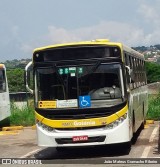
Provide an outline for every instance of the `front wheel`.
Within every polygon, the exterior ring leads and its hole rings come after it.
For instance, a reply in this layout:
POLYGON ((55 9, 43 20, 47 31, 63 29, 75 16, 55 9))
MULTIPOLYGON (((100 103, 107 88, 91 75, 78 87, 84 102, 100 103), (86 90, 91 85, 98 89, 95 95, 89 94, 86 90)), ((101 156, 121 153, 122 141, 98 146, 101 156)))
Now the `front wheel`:
POLYGON ((63 151, 63 147, 56 147, 56 151, 61 152, 63 151))
POLYGON ((132 145, 131 141, 124 143, 123 146, 126 150, 130 150, 132 145))
POLYGON ((65 152, 67 149, 67 147, 56 147, 56 151, 59 152, 65 152))
POLYGON ((132 144, 130 140, 129 142, 123 143, 122 147, 123 145, 123 150, 125 154, 129 154, 129 153, 131 149, 132 144))

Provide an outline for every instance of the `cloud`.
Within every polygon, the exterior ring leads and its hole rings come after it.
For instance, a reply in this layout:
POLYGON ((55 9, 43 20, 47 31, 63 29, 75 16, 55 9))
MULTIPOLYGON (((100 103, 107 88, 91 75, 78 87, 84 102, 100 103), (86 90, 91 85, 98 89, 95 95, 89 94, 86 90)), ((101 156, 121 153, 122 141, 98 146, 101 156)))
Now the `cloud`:
POLYGON ((132 25, 126 23, 111 21, 102 21, 98 24, 93 26, 88 27, 84 27, 77 29, 72 30, 68 30, 63 28, 58 28, 54 26, 49 26, 48 29, 48 34, 47 36, 51 43, 61 43, 75 41, 87 40, 91 40, 99 38, 111 39, 109 40, 113 41, 122 42, 126 44, 131 46, 133 45, 140 44, 142 41, 144 37, 144 33, 143 30, 137 27, 135 27, 132 25))
POLYGON ((152 0, 150 4, 149 1, 146 1, 142 0, 139 6, 139 9, 137 10, 140 15, 141 18, 142 16, 142 22, 146 22, 148 24, 144 24, 144 30, 146 27, 150 27, 150 31, 144 34, 144 39, 142 43, 144 43, 144 45, 148 44, 149 45, 159 44, 160 42, 160 18, 160 2, 159 0, 155 0, 153 4, 153 1, 152 0))
MULTIPOLYGON (((153 36, 151 34, 146 37, 145 36, 143 31, 144 30, 124 22, 108 21, 102 21, 98 24, 91 26, 74 29, 65 29, 64 27, 48 26, 48 27, 46 35, 39 36, 36 38, 25 41, 20 40, 19 28, 15 26, 12 29, 13 36, 12 43, 14 38, 15 39, 15 43, 18 43, 18 47, 15 48, 19 47, 20 53, 31 55, 34 48, 43 46, 48 45, 59 43, 72 42, 89 40, 100 39, 109 39, 110 41, 121 42, 129 46, 133 46, 142 45, 147 41, 153 40, 153 36)), ((157 34, 153 35, 156 36, 157 34)))
MULTIPOLYGON (((73 42, 86 40, 101 39, 101 38, 105 39, 109 39, 110 41, 121 42, 129 46, 140 46, 144 45, 146 46, 150 45, 157 44, 159 43, 160 35, 160 30, 155 28, 153 32, 145 33, 143 28, 135 25, 124 22, 112 21, 102 21, 97 24, 92 26, 85 27, 74 29, 67 29, 63 27, 49 26, 48 27, 46 35, 43 35, 29 41, 18 43, 21 51, 26 54, 31 55, 34 48, 58 43, 73 42)), ((18 27, 14 26, 12 30, 13 30, 13 34, 18 36, 18 27)), ((147 18, 151 18, 151 16, 149 17, 147 18)))
POLYGON ((75 31, 64 29, 66 28, 58 28, 54 26, 49 26, 48 29, 48 35, 47 35, 49 40, 50 40, 54 43, 62 43, 67 42, 76 41, 80 40, 78 36, 73 32, 75 31))
POLYGON ((144 3, 141 3, 139 8, 138 11, 140 15, 142 15, 145 20, 146 21, 150 24, 154 24, 156 26, 160 24, 160 18, 159 20, 160 16, 160 11, 159 13, 160 9, 160 1, 154 1, 154 4, 153 2, 150 4, 149 4, 145 1, 141 1, 144 3))
POLYGON ((11 27, 11 34, 16 37, 19 36, 19 27, 17 25, 13 25, 15 26, 11 27))
POLYGON ((127 45, 131 46, 135 46, 140 45, 138 46, 146 45, 144 46, 152 45, 160 43, 160 18, 160 2, 159 0, 155 0, 154 3, 151 1, 140 0, 137 2, 139 2, 137 10, 135 10, 136 16, 139 18, 135 18, 139 21, 140 19, 141 24, 138 25, 133 22, 122 22, 118 21, 106 20, 101 21, 95 25, 86 27, 83 27, 76 29, 69 30, 62 27, 57 27, 54 25, 49 26, 48 29, 48 35, 47 33, 48 42, 55 43, 61 43, 74 41, 89 40, 100 38, 106 38, 112 40, 110 41, 115 41, 122 42, 127 45))
POLYGON ((34 47, 29 44, 21 44, 20 49, 21 50, 26 53, 31 53, 33 49, 33 48, 34 47))
MULTIPOLYGON (((154 0, 154 2, 150 0, 138 0, 134 3, 137 3, 137 7, 132 10, 131 11, 135 11, 134 16, 130 14, 130 11, 128 11, 121 13, 115 17, 116 19, 113 20, 108 16, 106 11, 107 20, 105 16, 95 21, 87 20, 91 23, 86 25, 92 25, 93 26, 84 26, 80 28, 68 29, 70 28, 65 28, 65 23, 60 27, 53 24, 48 26, 47 22, 37 28, 33 26, 32 33, 29 28, 24 27, 22 23, 15 22, 10 20, 8 14, 5 19, 5 11, 0 16, 0 18, 3 28, 0 29, 0 37, 1 35, 0 43, 1 47, 0 54, 6 56, 0 59, 6 59, 6 58, 10 59, 12 54, 15 57, 31 57, 34 48, 57 43, 73 42, 76 41, 91 40, 100 38, 109 39, 110 41, 121 42, 129 46, 147 46, 156 44, 160 44, 160 0, 154 0), (119 17, 121 17, 120 20, 125 19, 122 21, 118 21, 119 17), (125 18, 126 14, 128 14, 128 17, 125 18), (129 16, 130 20, 127 20, 129 16)), ((84 22, 85 23, 80 25, 85 25, 87 19, 87 15, 84 22)), ((74 22, 71 20, 73 24, 73 27, 76 27, 74 22)), ((80 20, 80 23, 83 23, 83 20, 80 20)), ((131 10, 133 6, 132 5, 131 10)))

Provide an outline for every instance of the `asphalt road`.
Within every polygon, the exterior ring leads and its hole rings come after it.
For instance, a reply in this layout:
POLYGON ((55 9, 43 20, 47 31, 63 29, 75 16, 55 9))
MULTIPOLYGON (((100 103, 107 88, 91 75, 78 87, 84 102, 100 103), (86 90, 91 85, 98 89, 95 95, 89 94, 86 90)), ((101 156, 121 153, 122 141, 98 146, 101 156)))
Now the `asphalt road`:
MULTIPOLYGON (((17 131, 18 133, 10 135, 0 135, 0 157, 4 159, 8 158, 32 158, 39 161, 36 162, 41 163, 39 162, 51 163, 44 166, 49 166, 52 164, 58 164, 55 166, 67 166, 67 164, 71 164, 74 166, 79 166, 78 164, 82 164, 81 166, 96 166, 101 164, 107 163, 106 166, 116 166, 116 164, 109 164, 110 160, 116 160, 118 159, 123 160, 131 158, 156 158, 160 158, 160 154, 158 152, 159 122, 155 122, 154 124, 150 124, 148 127, 141 131, 139 131, 139 135, 137 140, 130 150, 125 150, 122 145, 111 145, 104 147, 89 147, 85 148, 67 149, 62 152, 57 152, 55 148, 48 148, 38 147, 36 143, 36 130, 32 130, 31 128, 24 128, 24 130, 17 131)), ((130 164, 126 166, 136 166, 139 164, 130 164)), ((126 165, 122 163, 118 165, 120 166, 126 165)))

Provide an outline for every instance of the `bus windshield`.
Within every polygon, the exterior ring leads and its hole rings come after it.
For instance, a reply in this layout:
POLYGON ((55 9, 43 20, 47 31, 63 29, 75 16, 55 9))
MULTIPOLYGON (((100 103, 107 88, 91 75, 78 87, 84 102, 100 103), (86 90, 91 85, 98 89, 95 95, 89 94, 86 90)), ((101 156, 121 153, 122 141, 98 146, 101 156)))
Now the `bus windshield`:
MULTIPOLYGON (((123 99, 123 92, 124 90, 122 84, 121 65, 117 63, 113 64, 107 64, 98 62, 90 65, 67 66, 55 67, 57 66, 43 67, 38 67, 36 70, 36 77, 37 101, 51 101, 56 100, 54 101, 69 100, 78 100, 80 96, 89 96, 91 101, 91 107, 95 108, 96 107, 103 107, 110 106, 122 103, 123 99)), ((77 105, 76 107, 78 107, 78 103, 77 105)))

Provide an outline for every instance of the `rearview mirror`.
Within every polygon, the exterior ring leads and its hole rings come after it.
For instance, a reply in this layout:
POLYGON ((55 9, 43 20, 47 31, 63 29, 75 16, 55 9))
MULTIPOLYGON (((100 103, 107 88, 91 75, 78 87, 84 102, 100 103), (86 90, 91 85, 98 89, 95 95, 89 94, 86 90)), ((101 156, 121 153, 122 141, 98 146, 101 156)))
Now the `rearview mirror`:
POLYGON ((132 69, 128 66, 124 66, 126 67, 126 71, 127 79, 128 83, 133 83, 135 79, 135 75, 134 74, 133 69, 132 69))
POLYGON ((33 94, 33 90, 32 89, 31 90, 29 86, 30 80, 30 71, 31 73, 30 68, 32 66, 32 62, 30 62, 26 65, 25 70, 25 76, 24 80, 26 87, 27 90, 32 94, 33 94))
POLYGON ((131 82, 132 84, 135 80, 135 75, 132 69, 131 68, 130 74, 131 82))

